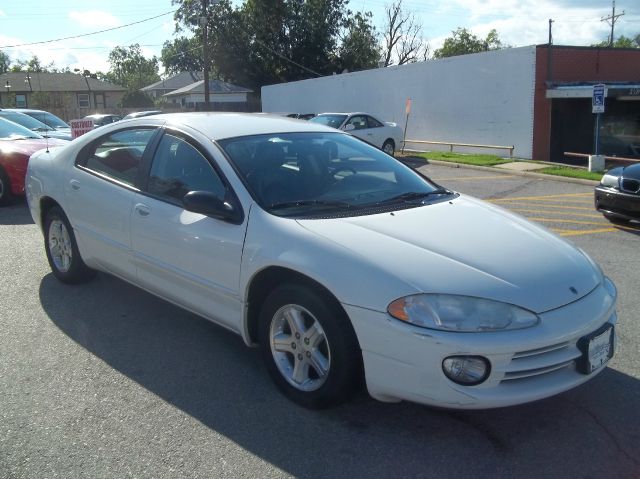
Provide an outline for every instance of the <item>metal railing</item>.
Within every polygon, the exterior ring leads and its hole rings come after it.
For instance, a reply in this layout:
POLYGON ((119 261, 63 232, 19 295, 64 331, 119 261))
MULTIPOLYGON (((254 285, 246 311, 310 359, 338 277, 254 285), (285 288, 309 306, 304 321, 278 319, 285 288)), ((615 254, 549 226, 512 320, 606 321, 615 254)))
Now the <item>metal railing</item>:
POLYGON ((408 139, 404 141, 405 145, 408 143, 426 144, 437 145, 449 145, 449 151, 453 152, 453 146, 464 147, 480 148, 495 149, 509 150, 509 158, 513 158, 514 145, 509 146, 497 145, 475 144, 468 143, 448 142, 436 141, 416 140, 412 140, 408 139))
MULTIPOLYGON (((606 156, 605 154, 604 159, 608 161, 614 161, 632 163, 636 163, 640 162, 640 159, 635 159, 623 157, 613 156, 606 156)), ((583 153, 569 152, 564 152, 564 156, 569 157, 588 159, 591 155, 583 153)))

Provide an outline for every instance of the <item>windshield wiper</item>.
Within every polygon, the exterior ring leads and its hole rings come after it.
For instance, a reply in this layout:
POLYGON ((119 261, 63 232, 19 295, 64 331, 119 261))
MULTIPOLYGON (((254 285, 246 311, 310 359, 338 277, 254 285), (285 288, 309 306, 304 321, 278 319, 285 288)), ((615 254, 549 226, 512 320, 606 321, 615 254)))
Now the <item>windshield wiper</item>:
POLYGON ((313 200, 295 200, 297 201, 292 201, 277 203, 269 205, 269 209, 283 209, 299 207, 312 206, 330 207, 341 208, 351 208, 353 205, 347 202, 341 201, 313 200))
POLYGON ((426 198, 430 196, 450 194, 452 192, 444 188, 439 188, 433 191, 425 192, 406 192, 390 198, 379 203, 380 204, 384 204, 397 202, 410 201, 422 199, 426 198))

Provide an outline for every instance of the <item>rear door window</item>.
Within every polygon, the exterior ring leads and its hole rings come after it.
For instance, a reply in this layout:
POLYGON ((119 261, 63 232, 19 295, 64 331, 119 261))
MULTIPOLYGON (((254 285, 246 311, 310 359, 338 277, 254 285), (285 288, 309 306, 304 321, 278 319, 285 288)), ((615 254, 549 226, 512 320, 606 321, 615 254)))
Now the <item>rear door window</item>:
POLYGON ((142 157, 147 146, 156 131, 155 127, 143 129, 130 129, 116 132, 102 138, 92 145, 86 156, 78 160, 78 165, 107 178, 129 185, 134 187, 141 165, 142 157))

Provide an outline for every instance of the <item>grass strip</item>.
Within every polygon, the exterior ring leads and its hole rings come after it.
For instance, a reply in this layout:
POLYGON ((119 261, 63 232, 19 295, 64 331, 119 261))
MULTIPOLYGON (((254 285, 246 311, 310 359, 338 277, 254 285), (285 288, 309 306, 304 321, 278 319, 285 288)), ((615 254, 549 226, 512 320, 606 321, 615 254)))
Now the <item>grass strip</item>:
POLYGON ((511 162, 511 160, 501 158, 495 155, 483 154, 467 154, 447 152, 437 151, 432 151, 430 152, 420 153, 414 156, 422 157, 429 160, 446 161, 457 163, 481 166, 492 166, 511 162))
POLYGON ((559 176, 584 179, 593 180, 599 180, 603 177, 603 173, 594 172, 590 172, 586 170, 582 169, 567 167, 558 166, 560 167, 550 167, 538 170, 536 170, 536 173, 540 173, 559 176))

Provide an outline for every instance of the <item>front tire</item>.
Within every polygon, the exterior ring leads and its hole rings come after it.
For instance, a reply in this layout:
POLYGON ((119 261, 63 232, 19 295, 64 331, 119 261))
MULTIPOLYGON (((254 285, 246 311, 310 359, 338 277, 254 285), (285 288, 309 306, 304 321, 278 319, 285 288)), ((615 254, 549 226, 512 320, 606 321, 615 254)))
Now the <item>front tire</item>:
POLYGON ((13 199, 13 195, 11 191, 11 184, 7 174, 0 166, 0 205, 7 205, 11 203, 13 199))
POLYGON ((62 282, 69 284, 74 284, 88 281, 95 276, 95 271, 86 266, 81 257, 79 252, 73 230, 66 216, 60 207, 54 206, 47 212, 44 223, 45 243, 45 248, 48 261, 54 276, 62 282))
POLYGON ((259 340, 264 361, 272 379, 285 396, 298 404, 308 408, 319 409, 334 406, 347 400, 360 385, 361 365, 361 353, 355 334, 348 318, 335 301, 320 294, 308 287, 292 284, 286 284, 274 290, 267 298, 261 310, 259 321, 259 340))

